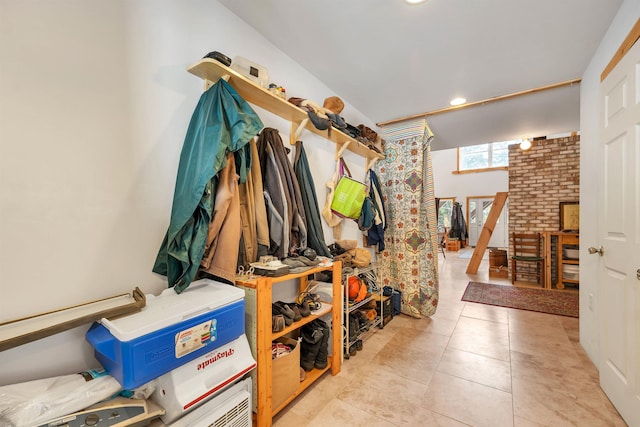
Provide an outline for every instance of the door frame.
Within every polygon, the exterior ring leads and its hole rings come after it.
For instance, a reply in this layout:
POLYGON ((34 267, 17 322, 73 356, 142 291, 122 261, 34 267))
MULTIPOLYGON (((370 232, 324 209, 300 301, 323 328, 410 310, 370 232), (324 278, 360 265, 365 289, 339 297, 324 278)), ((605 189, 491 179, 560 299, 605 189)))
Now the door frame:
MULTIPOLYGON (((509 248, 509 236, 508 209, 508 199, 500 214, 500 218, 504 218, 505 228, 505 236, 503 239, 504 246, 500 246, 500 248, 509 248)), ((471 219, 469 210, 471 203, 472 199, 488 199, 495 200, 496 196, 494 193, 493 195, 481 196, 466 196, 466 216, 467 230, 470 231, 470 224, 471 219)), ((468 244, 471 245, 471 243, 468 244)))

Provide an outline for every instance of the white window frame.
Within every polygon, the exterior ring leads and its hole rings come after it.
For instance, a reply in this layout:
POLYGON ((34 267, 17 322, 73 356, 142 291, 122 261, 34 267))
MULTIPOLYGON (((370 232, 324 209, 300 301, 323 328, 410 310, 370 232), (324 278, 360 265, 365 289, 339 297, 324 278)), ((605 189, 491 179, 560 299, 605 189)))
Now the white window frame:
POLYGON ((457 170, 453 172, 459 174, 470 173, 483 172, 487 171, 508 170, 508 165, 495 166, 492 164, 493 160, 493 153, 497 145, 500 144, 500 150, 506 149, 502 146, 505 142, 507 143, 506 148, 508 151, 508 146, 514 143, 520 143, 519 139, 514 141, 503 141, 483 144, 479 144, 472 147, 487 146, 487 151, 486 149, 488 160, 486 167, 467 169, 461 169, 462 160, 464 156, 462 152, 464 148, 469 148, 467 147, 458 147, 457 152, 457 170))

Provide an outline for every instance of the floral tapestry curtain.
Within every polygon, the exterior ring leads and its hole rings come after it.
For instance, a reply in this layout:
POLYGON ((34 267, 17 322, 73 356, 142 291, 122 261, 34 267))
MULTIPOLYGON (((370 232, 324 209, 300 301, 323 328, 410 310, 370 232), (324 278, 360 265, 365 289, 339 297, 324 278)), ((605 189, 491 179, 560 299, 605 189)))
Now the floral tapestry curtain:
POLYGON ((434 192, 431 158, 430 143, 433 137, 425 118, 409 122, 405 122, 382 129, 382 136, 385 140, 385 159, 376 163, 387 210, 387 229, 385 233, 385 249, 378 256, 380 278, 384 286, 390 286, 402 292, 402 313, 415 317, 429 316, 435 314, 438 302, 438 261, 437 216, 434 192))

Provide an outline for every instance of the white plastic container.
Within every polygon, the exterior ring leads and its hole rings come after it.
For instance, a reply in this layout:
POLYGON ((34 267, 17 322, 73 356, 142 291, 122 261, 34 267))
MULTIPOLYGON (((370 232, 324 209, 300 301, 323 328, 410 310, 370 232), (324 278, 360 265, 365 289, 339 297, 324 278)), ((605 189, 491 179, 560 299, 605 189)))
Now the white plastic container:
POLYGON ((245 58, 240 56, 235 56, 232 61, 231 68, 263 88, 267 88, 269 84, 269 76, 267 68, 245 58))
POLYGON ((565 265, 567 264, 563 265, 563 279, 566 280, 579 280, 579 266, 575 265, 565 265))
POLYGON ((566 259, 578 259, 579 257, 579 249, 571 248, 563 248, 563 254, 566 259))

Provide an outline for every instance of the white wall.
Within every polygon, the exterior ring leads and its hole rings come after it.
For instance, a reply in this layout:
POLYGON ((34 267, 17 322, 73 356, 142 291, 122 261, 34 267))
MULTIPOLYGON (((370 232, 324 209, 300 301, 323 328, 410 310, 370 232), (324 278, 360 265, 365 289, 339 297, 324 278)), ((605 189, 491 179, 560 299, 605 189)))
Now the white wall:
MULTIPOLYGON (((0 0, 0 240, 0 322, 128 292, 138 285, 143 292, 156 294, 166 287, 166 280, 150 271, 168 224, 179 157, 188 122, 202 91, 202 81, 185 70, 213 49, 231 56, 241 55, 267 67, 272 80, 286 88, 288 96, 299 96, 320 102, 334 93, 217 2, 202 0, 177 1, 165 0, 109 1, 85 0, 0 0)), ((0 385, 75 372, 98 366, 90 346, 83 340, 88 325, 0 353, 0 385)), ((325 200, 325 184, 333 173, 335 145, 307 132, 302 134, 320 200, 325 200)), ((288 142, 289 123, 263 111, 258 111, 266 126, 277 127, 288 142)), ((347 103, 343 114, 350 123, 373 124, 347 103)), ((364 159, 348 153, 346 157, 355 176, 364 175, 364 159)), ((362 240, 356 226, 350 223, 344 237, 362 240)), ((324 229, 328 244, 333 240, 329 229, 324 229)))
POLYGON ((449 149, 447 150, 440 150, 432 152, 434 182, 435 193, 436 197, 455 197, 458 202, 463 206, 463 211, 467 222, 466 214, 467 210, 467 197, 489 196, 492 197, 498 192, 508 192, 508 171, 504 170, 477 173, 455 174, 451 173, 457 169, 457 149, 449 149))
MULTIPOLYGON (((640 16, 640 0, 625 0, 582 76, 581 89, 581 107, 580 111, 581 155, 580 209, 581 215, 580 233, 581 247, 599 246, 598 218, 597 213, 599 196, 597 192, 601 178, 601 163, 598 155, 599 129, 602 115, 599 95, 600 75, 635 23, 640 16)), ((598 366, 599 342, 598 338, 600 321, 598 310, 599 287, 597 282, 598 272, 597 257, 581 256, 580 273, 580 342, 594 363, 598 366), (591 293, 594 297, 594 310, 589 309, 588 298, 591 293)), ((583 248, 582 254, 586 253, 583 248)))

